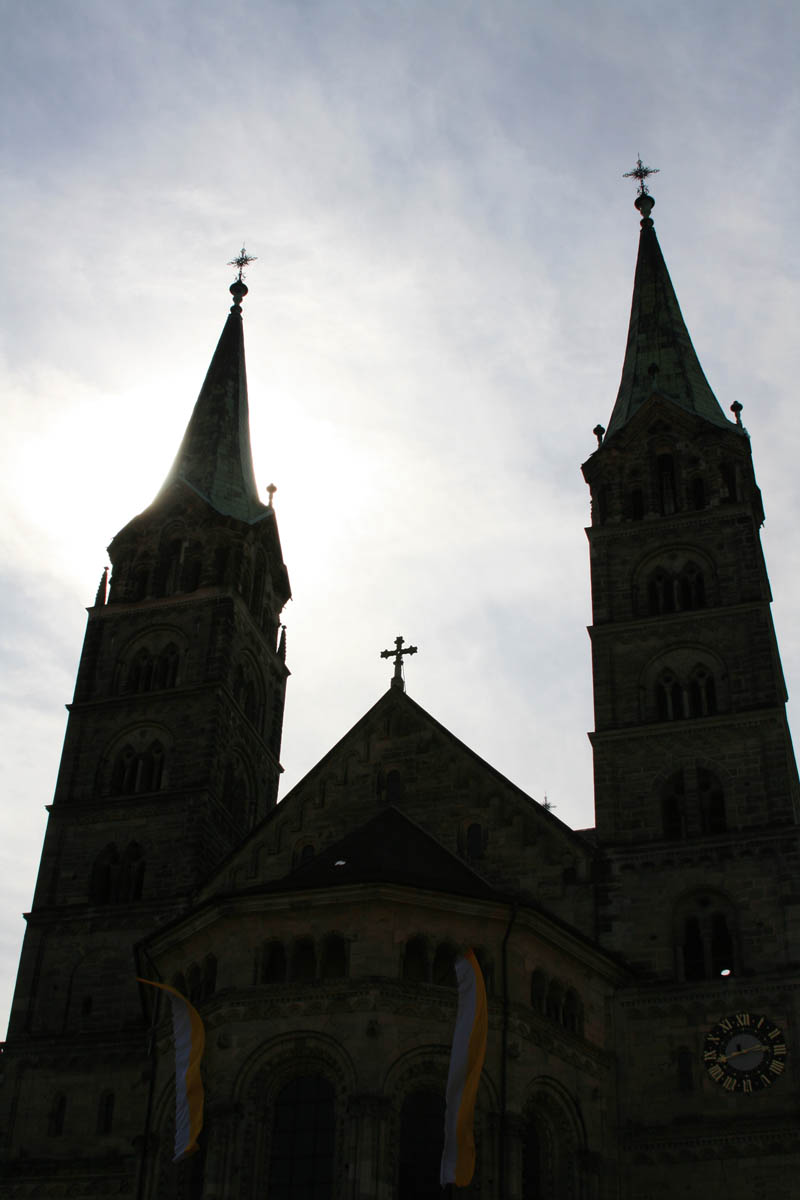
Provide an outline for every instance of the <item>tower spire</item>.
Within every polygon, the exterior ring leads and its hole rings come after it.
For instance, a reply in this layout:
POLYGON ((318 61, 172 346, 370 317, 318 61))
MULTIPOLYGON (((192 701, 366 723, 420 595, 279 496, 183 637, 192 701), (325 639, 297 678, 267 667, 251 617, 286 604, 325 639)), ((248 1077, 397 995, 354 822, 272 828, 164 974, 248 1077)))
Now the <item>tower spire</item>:
POLYGON ((655 203, 644 181, 658 170, 645 166, 639 157, 636 168, 624 176, 636 178, 640 187, 634 204, 641 214, 641 229, 626 351, 619 390, 605 438, 612 436, 627 423, 646 399, 654 392, 716 425, 730 425, 706 379, 685 324, 655 232, 651 213, 655 203))
POLYGON ((241 304, 249 289, 243 281, 243 268, 254 259, 243 248, 238 257, 229 264, 238 267, 238 275, 229 288, 233 302, 174 463, 159 493, 159 498, 179 479, 204 498, 217 512, 251 523, 261 519, 270 509, 259 500, 254 474, 249 429, 249 415, 241 304))

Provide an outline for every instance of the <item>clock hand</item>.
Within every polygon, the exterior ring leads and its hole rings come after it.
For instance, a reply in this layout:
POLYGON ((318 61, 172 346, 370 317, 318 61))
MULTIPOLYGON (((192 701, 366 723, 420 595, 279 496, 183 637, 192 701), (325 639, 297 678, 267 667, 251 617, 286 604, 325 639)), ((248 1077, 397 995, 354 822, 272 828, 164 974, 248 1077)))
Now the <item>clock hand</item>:
POLYGON ((757 1043, 753 1045, 733 1052, 727 1056, 723 1055, 718 1056, 720 1062, 727 1062, 731 1059, 741 1055, 745 1055, 759 1050, 762 1051, 766 1051, 770 1048, 760 1043, 757 1043))

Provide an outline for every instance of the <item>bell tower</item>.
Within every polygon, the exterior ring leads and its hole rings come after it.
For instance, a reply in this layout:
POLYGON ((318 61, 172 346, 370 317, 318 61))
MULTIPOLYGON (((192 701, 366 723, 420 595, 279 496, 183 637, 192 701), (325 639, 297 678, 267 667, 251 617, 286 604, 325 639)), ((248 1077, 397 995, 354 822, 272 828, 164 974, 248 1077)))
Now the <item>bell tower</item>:
POLYGON ((597 427, 598 449, 582 468, 593 498, 590 543, 593 617, 591 632, 596 726, 593 735, 598 835, 606 845, 677 841, 747 830, 747 836, 797 823, 798 781, 785 711, 786 692, 770 609, 771 596, 759 535, 764 514, 739 403, 732 405, 735 421, 727 420, 705 378, 686 329, 650 217, 654 200, 644 191, 635 202, 643 217, 627 348, 620 387, 607 432, 597 427))
MULTIPOLYGON (((725 416, 708 383, 695 353, 658 243, 651 214, 654 202, 642 183, 636 203, 642 218, 628 339, 620 387, 607 430, 597 427, 598 448, 582 468, 593 499, 589 530, 593 618, 591 629, 595 719, 593 744, 597 837, 609 852, 638 857, 667 852, 676 862, 686 862, 686 851, 720 861, 737 848, 772 847, 796 831, 800 790, 785 709, 787 697, 770 609, 771 595, 759 534, 764 515, 739 403, 733 405, 734 421, 725 416)), ((672 937, 649 940, 647 921, 607 911, 605 935, 630 954, 630 936, 646 939, 637 949, 646 968, 664 976, 700 970, 695 960, 688 969, 681 946, 673 963, 672 937)), ((753 932, 750 951, 738 940, 735 957, 752 964, 789 953, 753 932)), ((733 968, 728 949, 714 954, 707 945, 705 971, 733 968)), ((670 885, 679 891, 688 879, 670 885)))
MULTIPOLYGON (((197 886, 276 803, 287 667, 280 613, 290 594, 272 501, 263 505, 257 493, 251 456, 241 306, 248 289, 242 279, 243 252, 225 325, 173 466, 153 503, 116 534, 109 548, 112 575, 102 579, 88 623, 23 951, 4 1058, 12 1111, 5 1129, 10 1153, 26 1159, 19 1169, 37 1179, 69 1173, 76 1142, 54 1136, 55 1127, 86 1132, 86 1155, 121 1155, 115 1169, 126 1175, 135 1170, 131 1141, 142 1128, 146 1086, 142 1081, 144 1043, 134 947, 146 933, 184 910, 197 886), (117 1106, 112 1143, 90 1138, 94 1118, 82 1112, 84 1085, 99 1055, 117 1106), (26 1112, 24 1144, 15 1142, 14 1110, 26 1112)), ((198 966, 193 991, 213 990, 215 962, 212 956, 198 966)))

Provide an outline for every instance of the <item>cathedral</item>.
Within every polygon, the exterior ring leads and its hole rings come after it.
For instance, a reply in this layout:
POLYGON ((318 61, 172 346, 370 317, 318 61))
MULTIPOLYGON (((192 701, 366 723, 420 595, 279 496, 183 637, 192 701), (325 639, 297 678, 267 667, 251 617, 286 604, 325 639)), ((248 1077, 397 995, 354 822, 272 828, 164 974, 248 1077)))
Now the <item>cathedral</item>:
POLYGON ((639 179, 640 240, 619 393, 583 472, 590 494, 595 828, 576 832, 510 782, 405 693, 399 638, 391 687, 278 803, 287 659, 280 614, 291 593, 273 506, 258 497, 251 459, 239 268, 231 308, 173 466, 153 502, 116 534, 88 622, 3 1054, 0 1123, 3 1197, 129 1197, 133 1200, 417 1200, 438 1197, 445 1087, 456 1004, 454 956, 472 946, 488 992, 489 1036, 475 1113, 476 1175, 462 1194, 485 1200, 751 1200, 800 1195, 800 898, 798 782, 759 530, 765 516, 739 403, 725 412, 704 378, 653 228, 653 198, 639 179), (174 1165, 175 1083, 170 1008, 136 978, 165 981, 190 998, 205 1023, 205 1121, 198 1152, 174 1165))

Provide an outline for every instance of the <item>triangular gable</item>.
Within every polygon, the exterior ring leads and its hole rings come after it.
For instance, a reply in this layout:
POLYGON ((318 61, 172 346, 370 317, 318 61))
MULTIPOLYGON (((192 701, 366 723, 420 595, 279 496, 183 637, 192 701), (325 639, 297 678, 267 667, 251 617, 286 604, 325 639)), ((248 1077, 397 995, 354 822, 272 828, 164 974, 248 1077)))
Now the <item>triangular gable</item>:
POLYGON ((401 690, 392 688, 354 725, 218 869, 199 894, 198 899, 268 886, 283 879, 308 858, 315 860, 391 806, 415 824, 451 858, 456 858, 502 894, 523 894, 567 923, 587 930, 591 922, 591 875, 596 849, 484 761, 401 690))

